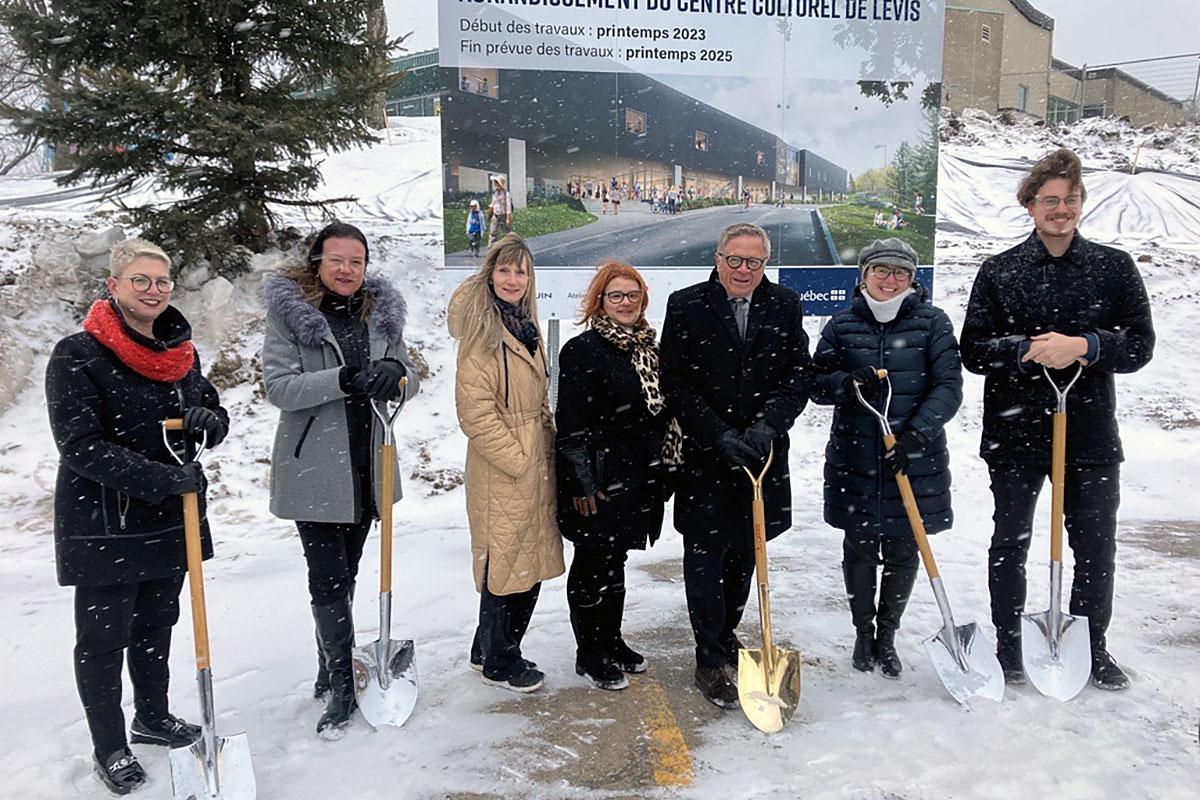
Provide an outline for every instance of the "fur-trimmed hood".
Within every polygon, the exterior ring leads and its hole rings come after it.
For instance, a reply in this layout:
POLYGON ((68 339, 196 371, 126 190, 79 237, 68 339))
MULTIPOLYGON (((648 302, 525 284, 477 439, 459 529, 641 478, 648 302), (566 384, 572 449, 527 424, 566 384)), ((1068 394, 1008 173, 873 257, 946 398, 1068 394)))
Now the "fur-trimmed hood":
MULTIPOLYGON (((292 279, 276 274, 268 277, 262 286, 261 299, 268 312, 277 316, 287 328, 295 334, 299 343, 307 347, 318 347, 331 332, 328 321, 318 308, 304 301, 299 285, 292 279)), ((399 345, 403 337, 407 309, 403 295, 381 276, 369 275, 364 280, 363 291, 374 300, 369 317, 369 325, 377 328, 391 345, 399 345)))

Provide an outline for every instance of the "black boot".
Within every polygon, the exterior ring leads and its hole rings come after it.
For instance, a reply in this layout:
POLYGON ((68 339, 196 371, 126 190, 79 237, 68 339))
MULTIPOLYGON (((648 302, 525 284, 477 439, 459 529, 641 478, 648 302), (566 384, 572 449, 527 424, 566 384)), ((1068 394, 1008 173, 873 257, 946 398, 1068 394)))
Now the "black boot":
POLYGON ((845 586, 853 623, 856 630, 856 636, 851 665, 857 670, 865 672, 873 671, 874 666, 873 643, 875 629, 874 622, 876 615, 875 601, 876 581, 876 567, 874 563, 863 563, 844 561, 843 566, 845 586))
POLYGON ((1091 680, 1093 685, 1098 688, 1109 691, 1120 691, 1129 688, 1130 684, 1129 678, 1107 651, 1105 638, 1102 636, 1092 640, 1092 661, 1091 680))
POLYGON ((1006 685, 1019 686, 1024 685, 1027 679, 1023 668, 1022 647, 1019 627, 1014 632, 997 631, 997 659, 1000 664, 1006 685))
MULTIPOLYGON (((316 629, 315 635, 318 670, 313 686, 313 699, 318 700, 324 700, 330 690, 330 683, 329 674, 319 629, 316 629)), ((349 591, 349 598, 352 611, 356 583, 351 581, 349 591)))
POLYGON ((885 565, 881 582, 876 645, 881 672, 885 677, 895 679, 902 673, 903 667, 894 645, 895 633, 900 626, 900 620, 909 600, 915 581, 917 572, 917 568, 902 568, 885 565))
POLYGON ((318 734, 344 727, 349 721, 356 707, 352 661, 352 652, 354 631, 349 599, 345 598, 325 605, 312 606, 314 618, 323 648, 328 671, 330 689, 326 708, 317 725, 318 734))

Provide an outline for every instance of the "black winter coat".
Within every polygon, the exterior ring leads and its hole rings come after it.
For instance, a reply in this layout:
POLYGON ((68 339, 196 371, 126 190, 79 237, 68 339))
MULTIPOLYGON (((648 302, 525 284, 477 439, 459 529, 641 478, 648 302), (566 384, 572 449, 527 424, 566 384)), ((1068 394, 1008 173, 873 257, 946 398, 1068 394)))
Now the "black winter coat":
POLYGON ((773 284, 764 277, 751 298, 745 341, 741 339, 728 297, 714 270, 709 281, 676 291, 669 297, 660 346, 663 391, 685 434, 684 459, 676 492, 674 522, 676 529, 688 537, 702 537, 747 548, 752 547, 751 484, 744 470, 725 461, 714 447, 719 436, 731 428, 741 432, 761 417, 776 431, 773 462, 764 482, 765 517, 768 540, 790 528, 792 503, 788 465, 789 430, 807 402, 811 367, 801 301, 793 290, 773 284))
MULTIPOLYGON (((1020 343, 1035 335, 1051 331, 1073 336, 1095 333, 1099 341, 1099 358, 1087 366, 1067 397, 1067 463, 1084 465, 1113 464, 1124 460, 1117 424, 1114 374, 1138 371, 1151 359, 1155 340, 1148 297, 1140 275, 1128 253, 1087 241, 1077 232, 1063 257, 1053 258, 1035 232, 1022 243, 985 261, 975 278, 961 336, 963 363, 968 370, 985 376, 983 428, 980 455, 989 462, 1047 465, 1051 462, 1052 415, 1057 401, 1039 365, 1018 363, 1020 343)), ((1062 387, 1075 373, 1076 366, 1050 374, 1062 387)))
POLYGON ((563 537, 577 544, 625 550, 642 549, 656 541, 662 528, 665 494, 661 451, 669 412, 650 415, 629 351, 622 350, 591 329, 569 341, 561 350, 558 404, 556 409, 557 519, 563 537), (572 498, 592 495, 599 488, 608 499, 597 500, 598 514, 584 517, 574 509, 572 498))
MULTIPOLYGON (((928 534, 952 527, 949 458, 944 426, 961 407, 963 379, 959 350, 948 315, 929 302, 926 289, 917 283, 892 322, 881 324, 874 318, 860 287, 855 290, 850 307, 838 313, 826 324, 812 358, 816 372, 811 399, 817 403, 835 406, 824 471, 824 516, 827 523, 844 531, 893 536, 913 536, 894 475, 883 463, 883 439, 878 420, 861 405, 853 391, 847 392, 842 387, 848 372, 864 366, 887 369, 893 392, 888 418, 895 436, 914 429, 927 441, 919 457, 909 459, 906 469, 928 534)), ((881 410, 887 391, 883 383, 873 405, 881 410)))
MULTIPOLYGON (((181 417, 183 409, 200 404, 215 411, 228 423, 228 414, 219 404, 216 388, 202 375, 198 356, 185 378, 173 383, 150 380, 134 371, 87 331, 68 336, 55 346, 46 371, 46 394, 51 427, 60 455, 56 486, 54 520, 57 576, 60 585, 97 586, 152 580, 187 571, 181 500, 178 489, 182 472, 164 445, 161 424, 164 419, 181 417)), ((134 340, 158 350, 190 339, 191 329, 185 318, 171 306, 155 322, 156 343, 125 327, 134 340)), ((205 513, 205 496, 199 493, 203 558, 212 557, 212 545, 205 513)), ((177 448, 183 442, 183 434, 172 433, 177 448)))

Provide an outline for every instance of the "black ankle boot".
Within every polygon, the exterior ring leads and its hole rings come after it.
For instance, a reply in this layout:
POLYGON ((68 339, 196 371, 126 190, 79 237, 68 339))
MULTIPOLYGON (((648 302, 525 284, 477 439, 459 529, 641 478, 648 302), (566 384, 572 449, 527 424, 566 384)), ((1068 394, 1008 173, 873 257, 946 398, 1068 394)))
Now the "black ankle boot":
POLYGON ((896 679, 902 674, 903 667, 894 645, 895 630, 881 627, 878 632, 876 645, 881 673, 887 678, 896 679))
POLYGON ((853 669, 864 672, 870 672, 874 671, 875 658, 873 652, 875 629, 872 623, 857 629, 852 658, 853 669))
POLYGON ((348 723, 356 707, 351 653, 354 633, 349 601, 348 597, 330 604, 311 607, 324 651, 330 686, 326 709, 317 724, 318 734, 343 727, 348 723))

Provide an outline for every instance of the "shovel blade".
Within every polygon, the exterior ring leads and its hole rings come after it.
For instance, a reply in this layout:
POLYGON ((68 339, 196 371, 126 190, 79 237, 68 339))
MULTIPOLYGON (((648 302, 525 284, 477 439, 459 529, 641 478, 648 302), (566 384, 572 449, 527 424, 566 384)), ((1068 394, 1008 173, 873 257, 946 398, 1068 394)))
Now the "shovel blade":
POLYGON ((1091 672, 1091 652, 1089 628, 1087 618, 1064 613, 1059 615, 1060 624, 1055 631, 1048 611, 1021 615, 1021 626, 1023 665, 1030 682, 1044 695, 1066 702, 1076 696, 1088 682, 1091 672))
POLYGON ((951 634, 945 627, 922 642, 938 676, 951 696, 961 704, 967 705, 972 697, 979 697, 998 702, 1002 702, 1004 690, 1003 672, 991 645, 979 631, 975 622, 955 626, 951 634))
POLYGON ((737 686, 740 705, 746 716, 756 728, 766 733, 779 732, 792 717, 798 705, 800 694, 800 657, 798 651, 790 649, 774 648, 770 671, 766 667, 763 650, 758 648, 739 649, 739 657, 737 686))
POLYGON ((388 641, 387 656, 382 666, 379 662, 379 640, 353 650, 353 668, 358 706, 368 723, 377 728, 384 725, 402 726, 413 712, 417 698, 417 673, 415 663, 415 648, 413 640, 392 640, 388 641))
POLYGON ((207 757, 203 738, 186 747, 171 749, 169 755, 174 800, 256 800, 256 783, 252 767, 248 739, 244 732, 226 737, 216 737, 215 776, 207 757))

